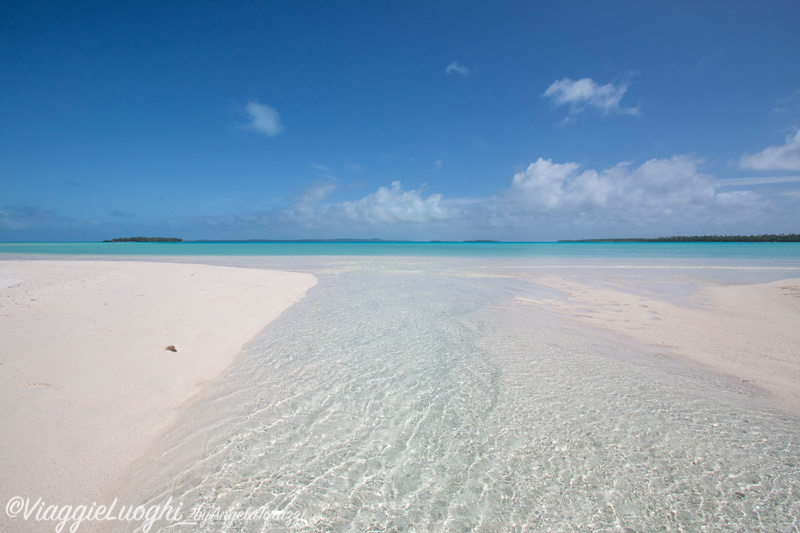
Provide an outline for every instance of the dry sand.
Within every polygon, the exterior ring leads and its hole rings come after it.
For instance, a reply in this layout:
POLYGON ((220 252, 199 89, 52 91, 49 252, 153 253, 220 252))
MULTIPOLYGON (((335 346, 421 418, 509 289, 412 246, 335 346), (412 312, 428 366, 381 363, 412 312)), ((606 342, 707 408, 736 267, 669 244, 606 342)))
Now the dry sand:
MULTIPOLYGON (((107 492, 117 484, 126 470, 177 419, 185 405, 233 362, 243 345, 316 283, 314 276, 308 274, 188 264, 100 261, 0 261, 0 462, 0 501, 4 505, 14 496, 40 498, 50 504, 88 505, 95 501, 110 504, 107 492), (177 353, 164 349, 175 344, 177 353)), ((26 527, 19 519, 7 527, 26 527)), ((50 531, 51 524, 38 524, 50 531)))
POLYGON ((690 296, 679 296, 648 289, 647 284, 637 286, 621 281, 616 287, 602 286, 566 276, 541 278, 535 281, 559 291, 565 296, 537 300, 522 299, 560 314, 629 338, 649 346, 667 350, 694 363, 732 378, 751 383, 772 395, 792 411, 800 413, 800 279, 791 279, 762 284, 740 285, 725 285, 698 283, 690 296))

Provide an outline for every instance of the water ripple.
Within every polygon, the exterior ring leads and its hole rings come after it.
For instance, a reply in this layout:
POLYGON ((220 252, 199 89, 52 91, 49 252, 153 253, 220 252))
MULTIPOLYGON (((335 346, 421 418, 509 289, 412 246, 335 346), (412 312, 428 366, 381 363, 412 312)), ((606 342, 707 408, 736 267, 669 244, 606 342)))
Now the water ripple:
POLYGON ((158 502, 170 495, 191 507, 230 509, 267 508, 273 512, 266 520, 159 524, 169 531, 797 531, 800 512, 800 433, 797 419, 773 409, 748 390, 654 354, 644 354, 555 324, 534 308, 516 303, 508 282, 498 278, 424 276, 417 273, 351 271, 325 276, 304 300, 263 331, 226 378, 188 412, 185 425, 175 430, 158 461, 141 472, 135 494, 143 501, 158 502))

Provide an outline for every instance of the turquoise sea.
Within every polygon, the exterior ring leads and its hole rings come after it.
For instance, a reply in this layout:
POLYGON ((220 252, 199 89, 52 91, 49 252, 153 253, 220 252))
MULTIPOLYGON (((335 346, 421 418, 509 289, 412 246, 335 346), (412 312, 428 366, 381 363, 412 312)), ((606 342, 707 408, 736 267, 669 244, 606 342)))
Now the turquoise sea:
POLYGON ((57 244, 1 244, 0 258, 155 260, 303 271, 316 275, 318 284, 252 340, 230 370, 182 413, 181 422, 160 441, 116 495, 124 503, 150 505, 181 501, 184 521, 157 523, 154 530, 172 532, 363 531, 498 532, 800 531, 800 419, 751 384, 695 368, 665 349, 636 345, 528 303, 563 296, 541 281, 563 275, 586 284, 620 288, 682 304, 702 284, 753 283, 800 277, 800 244, 748 243, 301 243, 57 244))
POLYGON ((568 258, 601 259, 606 258, 654 260, 665 258, 695 260, 709 260, 720 259, 800 262, 800 243, 612 243, 442 242, 360 242, 298 241, 294 242, 192 242, 170 243, 0 243, 0 258, 9 254, 112 256, 329 256, 404 256, 427 257, 502 257, 543 259, 554 258, 568 258))

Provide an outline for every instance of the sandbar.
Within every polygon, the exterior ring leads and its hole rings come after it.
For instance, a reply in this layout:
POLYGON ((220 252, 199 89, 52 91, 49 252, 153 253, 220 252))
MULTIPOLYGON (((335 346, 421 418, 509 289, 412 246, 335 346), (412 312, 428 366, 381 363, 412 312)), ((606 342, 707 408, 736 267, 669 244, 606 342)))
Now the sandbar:
POLYGON ((620 281, 602 284, 571 276, 550 276, 536 279, 536 283, 558 290, 561 296, 536 299, 520 298, 523 302, 536 305, 565 317, 626 337, 651 349, 656 349, 676 355, 692 363, 734 379, 751 384, 768 393, 791 411, 800 413, 800 278, 753 284, 734 284, 703 282, 685 283, 682 289, 691 288, 690 294, 682 295, 657 290, 654 286, 620 281))
MULTIPOLYGON (((110 498, 108 494, 124 474, 158 437, 178 420, 183 408, 234 361, 244 345, 317 282, 312 274, 257 269, 188 264, 118 261, 67 261, 27 260, 0 262, 0 458, 3 474, 0 478, 0 501, 6 502, 14 496, 38 498, 55 505, 87 505, 110 498)), ((8 527, 26 527, 18 519, 8 527)))

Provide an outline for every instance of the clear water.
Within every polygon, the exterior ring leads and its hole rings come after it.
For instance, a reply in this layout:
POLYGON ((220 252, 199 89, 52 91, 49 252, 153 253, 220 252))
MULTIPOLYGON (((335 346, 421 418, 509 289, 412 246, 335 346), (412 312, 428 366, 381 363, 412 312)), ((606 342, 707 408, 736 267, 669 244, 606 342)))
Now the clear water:
POLYGON ((701 260, 723 260, 727 259, 773 261, 800 261, 800 243, 536 243, 432 242, 183 242, 172 243, 0 243, 0 258, 30 254, 52 256, 311 256, 405 256, 428 257, 483 257, 487 258, 510 257, 558 260, 577 258, 598 260, 641 259, 701 260))
MULTIPOLYGON (((313 271, 320 280, 307 296, 263 330, 225 377, 187 411, 181 422, 152 453, 153 461, 134 474, 121 494, 121 500, 156 504, 171 497, 184 503, 184 519, 192 509, 229 511, 266 508, 270 513, 256 520, 160 522, 157 526, 168 532, 221 531, 794 531, 800 530, 800 418, 778 408, 751 386, 694 369, 664 354, 649 352, 549 316, 534 306, 521 305, 515 297, 541 294, 530 273, 541 266, 537 261, 376 257, 305 258, 291 257, 219 258, 209 262, 313 271)), ((679 271, 682 278, 723 276, 764 280, 800 276, 800 264, 742 268, 738 259, 723 266, 699 264, 679 271)), ((618 256, 619 267, 594 268, 580 260, 565 268, 585 268, 585 276, 647 276, 675 283, 672 271, 628 269, 618 256)))

